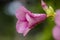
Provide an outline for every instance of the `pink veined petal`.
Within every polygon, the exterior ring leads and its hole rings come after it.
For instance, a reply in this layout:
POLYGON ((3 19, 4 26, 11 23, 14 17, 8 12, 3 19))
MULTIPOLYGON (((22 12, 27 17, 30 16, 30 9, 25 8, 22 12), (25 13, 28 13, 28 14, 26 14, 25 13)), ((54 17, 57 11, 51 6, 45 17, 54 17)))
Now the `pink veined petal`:
POLYGON ((16 18, 20 20, 27 20, 25 18, 26 12, 30 12, 23 6, 20 7, 20 8, 16 10, 16 18))
POLYGON ((16 29, 18 33, 23 33, 25 30, 27 26, 28 28, 28 23, 25 21, 20 21, 18 20, 16 25, 16 29))
MULTIPOLYGON (((26 14, 26 18, 29 23, 30 27, 33 25, 34 25, 37 23, 42 21, 46 19, 46 14, 33 14, 33 16, 32 16, 28 14, 26 14)), ((33 26, 33 27, 34 27, 35 26, 33 26)))
POLYGON ((60 27, 59 26, 55 26, 53 30, 53 36, 56 40, 60 40, 60 27))
POLYGON ((57 25, 60 25, 60 10, 57 10, 56 12, 55 21, 57 25))

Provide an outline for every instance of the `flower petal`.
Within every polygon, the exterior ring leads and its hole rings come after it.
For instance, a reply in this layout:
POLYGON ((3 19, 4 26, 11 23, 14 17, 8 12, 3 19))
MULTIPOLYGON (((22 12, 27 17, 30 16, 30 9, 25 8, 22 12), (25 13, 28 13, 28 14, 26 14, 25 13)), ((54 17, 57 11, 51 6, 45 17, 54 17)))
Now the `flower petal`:
POLYGON ((18 10, 17 8, 16 15, 17 19, 21 20, 25 20, 25 18, 26 12, 30 12, 23 6, 21 6, 18 10))
POLYGON ((24 30, 23 35, 24 36, 28 35, 27 34, 31 29, 28 27, 24 30))
POLYGON ((53 36, 56 40, 60 40, 60 26, 57 26, 57 24, 53 30, 53 36))
POLYGON ((40 13, 30 13, 28 14, 32 17, 40 17, 41 15, 46 16, 46 14, 40 13))
POLYGON ((60 25, 60 10, 57 10, 56 12, 55 21, 57 25, 60 25))
POLYGON ((20 21, 18 20, 16 25, 16 29, 18 33, 23 33, 26 27, 28 27, 28 23, 25 21, 20 21))
POLYGON ((33 14, 33 16, 28 14, 26 14, 26 18, 29 23, 30 27, 33 25, 35 25, 37 23, 42 21, 46 19, 46 14, 33 14))

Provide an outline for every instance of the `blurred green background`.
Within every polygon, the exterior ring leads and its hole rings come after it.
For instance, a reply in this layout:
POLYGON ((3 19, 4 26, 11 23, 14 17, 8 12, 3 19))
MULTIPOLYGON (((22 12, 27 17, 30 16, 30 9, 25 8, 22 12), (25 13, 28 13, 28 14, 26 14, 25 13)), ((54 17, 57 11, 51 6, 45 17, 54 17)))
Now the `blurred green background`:
MULTIPOLYGON (((19 34, 16 32, 16 28, 15 28, 16 22, 17 21, 15 16, 15 14, 14 15, 11 15, 11 13, 8 12, 8 11, 6 11, 6 9, 9 9, 9 3, 14 2, 14 1, 18 1, 25 5, 27 9, 35 13, 45 13, 44 10, 42 9, 42 7, 41 7, 41 0, 0 0, 0 40, 54 40, 52 35, 52 30, 54 26, 55 25, 54 20, 52 20, 52 17, 47 18, 44 22, 41 23, 41 24, 39 24, 33 29, 28 33, 26 37, 23 37, 21 34, 19 34), (6 4, 8 6, 8 8, 6 7, 6 4), (7 4, 8 4, 8 5, 7 4)), ((60 0, 44 0, 47 3, 47 5, 51 5, 54 8, 54 10, 56 10, 60 8, 60 0)), ((12 9, 12 12, 14 9, 12 9)), ((14 12, 15 12, 15 11, 14 12)))

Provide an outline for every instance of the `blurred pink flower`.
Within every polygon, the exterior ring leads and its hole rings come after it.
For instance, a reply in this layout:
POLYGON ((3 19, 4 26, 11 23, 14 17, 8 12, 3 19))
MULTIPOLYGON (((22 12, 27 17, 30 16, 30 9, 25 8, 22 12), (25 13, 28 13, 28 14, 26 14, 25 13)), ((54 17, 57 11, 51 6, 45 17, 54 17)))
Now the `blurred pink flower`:
POLYGON ((16 12, 16 17, 18 20, 16 24, 16 29, 18 33, 22 33, 24 37, 25 36, 26 36, 27 33, 33 28, 34 28, 34 27, 37 23, 41 23, 42 21, 46 19, 46 14, 37 14, 33 13, 28 10, 23 6, 21 6, 16 12))
POLYGON ((55 21, 56 25, 53 30, 53 36, 55 39, 56 40, 60 40, 60 10, 57 10, 56 12, 55 21))
POLYGON ((53 30, 53 36, 55 40, 60 40, 60 26, 58 26, 56 25, 53 30))
POLYGON ((56 13, 55 19, 55 23, 60 26, 60 10, 57 10, 56 13))

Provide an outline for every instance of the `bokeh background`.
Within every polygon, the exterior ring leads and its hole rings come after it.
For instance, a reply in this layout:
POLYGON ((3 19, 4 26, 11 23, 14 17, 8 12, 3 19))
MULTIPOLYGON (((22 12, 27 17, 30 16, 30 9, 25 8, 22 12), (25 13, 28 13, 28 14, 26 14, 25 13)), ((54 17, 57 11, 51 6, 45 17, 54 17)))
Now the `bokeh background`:
MULTIPOLYGON (((16 28, 15 27, 17 19, 16 19, 15 15, 16 9, 20 7, 22 5, 23 5, 29 10, 32 12, 37 13, 45 13, 41 6, 41 0, 0 0, 0 40, 54 40, 52 34, 52 30, 55 24, 53 20, 52 21, 52 17, 47 18, 45 21, 40 24, 39 24, 33 29, 28 33, 26 37, 22 37, 24 36, 22 34, 18 34, 16 31, 16 28)), ((60 8, 60 0, 43 0, 48 4, 46 5, 51 5, 54 9, 55 11, 60 8)))

